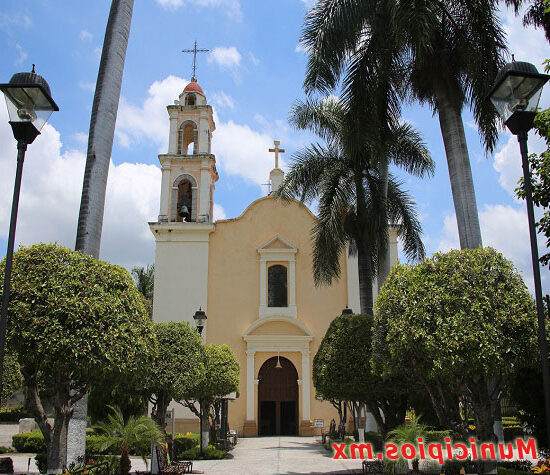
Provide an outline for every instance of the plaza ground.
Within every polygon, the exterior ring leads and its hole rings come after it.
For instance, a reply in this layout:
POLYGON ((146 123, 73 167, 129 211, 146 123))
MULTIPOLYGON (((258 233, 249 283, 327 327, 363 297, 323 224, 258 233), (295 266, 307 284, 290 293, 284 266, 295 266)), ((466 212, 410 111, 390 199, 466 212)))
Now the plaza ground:
MULTIPOLYGON (((319 442, 319 438, 309 437, 274 437, 241 438, 236 447, 231 451, 232 459, 197 461, 193 463, 194 471, 200 471, 207 475, 226 475, 230 474, 245 475, 264 474, 269 475, 282 474, 345 474, 360 473, 361 465, 361 460, 333 460, 330 452, 325 450, 319 442)), ((39 472, 34 464, 34 455, 16 454, 8 454, 14 460, 14 469, 16 473, 35 473, 39 472), (31 457, 30 471, 27 471, 27 465, 31 457)), ((146 470, 143 459, 132 457, 132 471, 139 471, 146 470)))

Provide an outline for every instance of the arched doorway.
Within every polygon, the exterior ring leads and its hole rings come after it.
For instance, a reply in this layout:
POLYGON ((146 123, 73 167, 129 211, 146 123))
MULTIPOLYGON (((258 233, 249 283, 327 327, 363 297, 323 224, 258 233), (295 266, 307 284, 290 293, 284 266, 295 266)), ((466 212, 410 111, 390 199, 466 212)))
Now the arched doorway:
POLYGON ((280 357, 281 368, 277 368, 277 357, 272 357, 265 362, 260 369, 258 376, 258 409, 259 435, 298 435, 298 377, 297 370, 288 358, 280 357))

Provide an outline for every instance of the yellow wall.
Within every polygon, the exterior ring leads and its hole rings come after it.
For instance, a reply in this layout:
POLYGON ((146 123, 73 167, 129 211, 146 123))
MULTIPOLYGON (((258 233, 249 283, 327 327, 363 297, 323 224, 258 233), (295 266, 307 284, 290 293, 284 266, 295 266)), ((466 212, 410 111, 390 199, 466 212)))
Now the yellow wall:
MULTIPOLYGON (((258 319, 260 300, 260 256, 256 250, 277 234, 298 248, 296 255, 296 294, 297 318, 311 330, 314 336, 310 346, 311 362, 331 320, 341 313, 347 302, 346 279, 341 279, 329 287, 316 288, 313 280, 311 231, 314 221, 313 215, 303 206, 295 202, 284 204, 268 196, 252 203, 239 218, 219 221, 215 224, 215 230, 210 236, 208 267, 208 317, 207 342, 219 344, 225 343, 231 346, 239 361, 241 373, 240 382, 240 398, 229 403, 230 427, 241 431, 246 417, 246 344, 242 337, 243 332, 258 319)), ((322 403, 316 400, 314 388, 311 382, 311 419, 324 419, 326 430, 332 417, 336 418, 336 412, 329 403, 322 403)), ((296 334, 296 327, 282 322, 279 326, 271 324, 267 330, 257 329, 262 334, 296 334)), ((257 352, 255 358, 255 379, 262 364, 271 356, 277 356, 272 352, 257 352)), ((301 379, 302 366, 300 353, 280 353, 293 362, 301 379)), ((302 420, 302 390, 300 386, 299 391, 299 419, 302 420)), ((346 276, 346 259, 342 256, 342 276, 346 276)), ((255 416, 257 419, 257 385, 255 385, 255 416)))

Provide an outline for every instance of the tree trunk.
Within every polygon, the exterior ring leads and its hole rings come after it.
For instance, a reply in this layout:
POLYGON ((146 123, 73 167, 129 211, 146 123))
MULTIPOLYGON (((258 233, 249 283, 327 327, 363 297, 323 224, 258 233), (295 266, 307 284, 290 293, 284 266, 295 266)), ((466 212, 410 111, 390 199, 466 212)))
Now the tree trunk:
POLYGON ((363 244, 360 242, 357 243, 358 251, 358 267, 359 279, 360 309, 362 314, 367 315, 373 315, 373 297, 372 272, 370 260, 366 254, 363 244))
POLYGON ((436 91, 436 103, 446 154, 459 235, 461 249, 482 247, 482 242, 474 186, 461 113, 460 109, 445 90, 439 87, 436 91))
POLYGON ((128 475, 130 471, 131 467, 131 461, 127 450, 123 450, 121 453, 121 458, 120 462, 121 472, 122 475, 128 475))
MULTIPOLYGON (((390 249, 389 240, 389 229, 386 229, 387 237, 387 245, 383 256, 378 256, 379 260, 377 275, 377 288, 379 292, 391 269, 390 249)), ((385 201, 387 201, 389 171, 389 162, 386 160, 380 163, 380 177, 383 183, 383 196, 385 201)))
POLYGON ((62 473, 66 464, 67 454, 67 446, 68 426, 70 418, 70 412, 67 413, 56 410, 55 422, 53 430, 51 432, 50 442, 47 448, 47 461, 48 473, 62 473))
MULTIPOLYGON (((99 254, 105 199, 107 178, 111 155, 124 66, 133 9, 134 0, 112 0, 103 46, 91 115, 87 156, 77 230, 75 250, 91 255, 97 259, 99 254)), ((87 394, 75 404, 72 418, 69 424, 69 438, 70 444, 67 451, 67 465, 85 454, 85 434, 87 419, 87 394)))
POLYGON ((171 397, 165 392, 160 392, 156 395, 157 397, 152 412, 152 419, 158 424, 161 429, 165 432, 166 424, 166 416, 169 405, 171 401, 171 397))
POLYGON ((200 428, 202 436, 201 441, 201 454, 208 448, 209 442, 209 422, 208 420, 209 404, 202 402, 201 407, 200 428))

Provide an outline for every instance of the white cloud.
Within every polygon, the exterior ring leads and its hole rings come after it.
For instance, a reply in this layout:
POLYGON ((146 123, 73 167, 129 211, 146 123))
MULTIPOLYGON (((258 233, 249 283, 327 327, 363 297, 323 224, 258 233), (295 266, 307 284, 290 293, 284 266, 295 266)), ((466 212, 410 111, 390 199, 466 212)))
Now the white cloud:
POLYGON ((95 82, 85 81, 79 81, 78 83, 78 87, 83 90, 94 93, 95 91, 96 84, 95 82))
POLYGON ((87 41, 91 41, 93 38, 93 34, 86 30, 81 30, 79 34, 79 36, 80 40, 87 41))
POLYGON ((308 53, 308 49, 303 45, 304 44, 298 43, 295 48, 295 52, 298 53, 302 54, 306 54, 308 53))
MULTIPOLYGON (((41 134, 29 148, 26 156, 17 226, 17 242, 26 245, 41 242, 57 242, 70 248, 74 248, 85 161, 85 156, 81 151, 73 150, 63 151, 60 133, 52 125, 46 124, 41 134)), ((137 163, 123 163, 116 166, 111 162, 108 180, 101 250, 101 259, 126 266, 143 265, 154 261, 154 239, 148 228, 147 222, 156 219, 160 190, 160 170, 156 166, 137 163)), ((5 108, 0 108, 0 142, 6 145, 0 149, 0 234, 5 240, 8 231, 15 167, 16 145, 9 126, 5 108)))
MULTIPOLYGON (((482 233, 483 245, 493 247, 507 258, 511 260, 519 271, 529 289, 533 292, 534 287, 533 283, 529 232, 525 204, 521 207, 517 207, 499 204, 495 205, 484 205, 479 213, 480 223, 482 233)), ((455 214, 450 214, 444 217, 443 233, 438 250, 445 252, 451 249, 459 249, 458 233, 455 214)), ((547 272, 541 271, 543 289, 550 290, 550 278, 547 272)), ((539 254, 546 249, 545 238, 539 235, 538 240, 539 254)))
POLYGON ((30 17, 26 15, 20 13, 16 14, 7 14, 0 11, 0 29, 7 30, 11 30, 12 27, 15 27, 18 31, 18 29, 23 28, 27 29, 31 27, 33 23, 30 17))
POLYGON ((18 56, 15 63, 19 65, 26 61, 27 57, 28 59, 28 54, 26 53, 22 47, 22 46, 17 43, 16 42, 15 46, 18 56))
POLYGON ((227 218, 226 217, 226 213, 224 208, 220 205, 216 203, 214 203, 213 208, 213 220, 215 221, 223 219, 227 218))
POLYGON ((117 140, 122 141, 122 146, 130 146, 131 141, 150 140, 158 144, 160 152, 166 152, 168 147, 169 123, 166 106, 173 103, 181 93, 189 81, 180 77, 171 75, 160 81, 156 81, 149 87, 147 97, 141 106, 137 106, 121 96, 117 119, 116 131, 117 140))
POLYGON ((243 16, 241 7, 240 0, 156 0, 162 7, 169 9, 174 10, 188 4, 200 7, 219 7, 229 17, 236 21, 241 21, 243 16))
POLYGON ((73 134, 73 138, 79 143, 83 145, 86 145, 88 141, 88 133, 80 132, 75 132, 77 133, 73 134))
POLYGON ((235 46, 230 47, 218 47, 214 48, 208 57, 208 62, 216 64, 222 68, 229 69, 233 69, 241 65, 241 55, 235 46))
POLYGON ((260 60, 251 52, 249 52, 249 58, 250 60, 254 66, 258 66, 260 64, 260 60))
MULTIPOLYGON (((508 140, 502 148, 495 154, 493 166, 495 170, 499 173, 499 183, 511 196, 515 197, 514 191, 518 184, 518 180, 523 176, 522 163, 519 146, 516 136, 512 135, 511 133, 507 133, 508 140)), ((544 140, 539 137, 533 130, 529 135, 528 148, 529 146, 529 153, 540 153, 547 149, 544 140)))
POLYGON ((311 8, 316 2, 316 0, 301 0, 301 2, 305 5, 307 9, 311 8))
POLYGON ((221 108, 226 107, 233 109, 234 107, 234 102, 233 98, 229 95, 222 91, 220 92, 214 92, 212 95, 212 103, 216 105, 221 108))
MULTIPOLYGON (((267 127, 271 125, 264 120, 262 127, 263 131, 256 130, 246 124, 239 124, 232 121, 222 122, 214 111, 216 129, 213 135, 212 145, 213 151, 216 155, 219 168, 229 175, 237 176, 259 186, 268 180, 269 172, 273 166, 273 159, 268 152, 269 148, 273 146, 274 133, 267 127)), ((147 97, 141 105, 135 105, 122 97, 120 103, 118 114, 116 134, 117 140, 124 146, 131 146, 143 140, 148 140, 158 144, 160 153, 166 153, 168 146, 169 122, 165 105, 172 104, 187 84, 188 80, 174 76, 169 76, 163 80, 154 82, 149 88, 147 97)), ((278 132, 284 131, 284 124, 277 123, 278 132)), ((286 163, 281 159, 281 167, 285 167, 286 163)))

